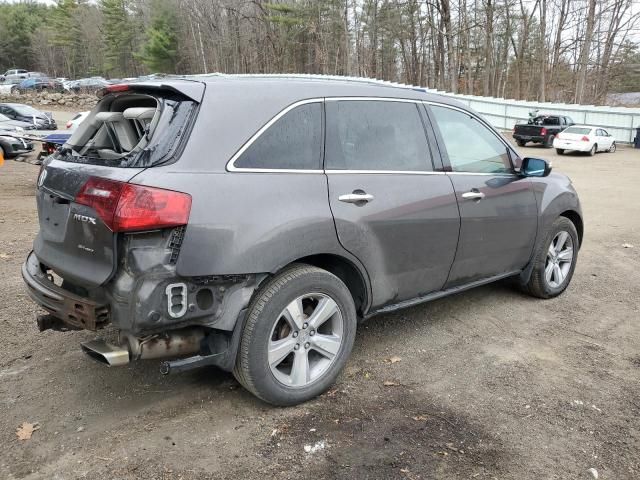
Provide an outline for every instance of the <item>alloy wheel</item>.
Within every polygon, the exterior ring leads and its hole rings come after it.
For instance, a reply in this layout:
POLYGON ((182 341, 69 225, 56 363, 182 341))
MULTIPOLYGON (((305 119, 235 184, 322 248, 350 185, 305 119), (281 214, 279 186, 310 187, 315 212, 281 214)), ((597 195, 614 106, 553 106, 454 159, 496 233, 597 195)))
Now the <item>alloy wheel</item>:
POLYGON ((329 369, 334 362, 342 345, 344 325, 343 316, 337 303, 330 296, 320 293, 310 293, 298 297, 289 303, 280 314, 272 329, 268 344, 268 360, 271 372, 278 381, 286 386, 298 388, 305 387, 322 377, 329 369))
POLYGON ((573 248, 573 241, 571 235, 564 230, 557 233, 554 237, 548 249, 545 266, 545 280, 550 287, 555 288, 559 288, 565 281, 571 269, 574 255, 573 248))

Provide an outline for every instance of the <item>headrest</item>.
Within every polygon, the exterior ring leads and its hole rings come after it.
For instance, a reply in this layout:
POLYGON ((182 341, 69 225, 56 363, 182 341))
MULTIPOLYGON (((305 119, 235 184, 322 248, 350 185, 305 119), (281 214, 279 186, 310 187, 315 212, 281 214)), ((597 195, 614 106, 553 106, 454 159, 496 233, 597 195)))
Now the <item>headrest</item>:
POLYGON ((123 112, 100 112, 95 115, 95 121, 102 122, 115 122, 120 121, 124 119, 123 112))
POLYGON ((123 114, 124 118, 128 119, 137 120, 151 120, 155 114, 157 108, 149 107, 135 107, 124 110, 123 114))

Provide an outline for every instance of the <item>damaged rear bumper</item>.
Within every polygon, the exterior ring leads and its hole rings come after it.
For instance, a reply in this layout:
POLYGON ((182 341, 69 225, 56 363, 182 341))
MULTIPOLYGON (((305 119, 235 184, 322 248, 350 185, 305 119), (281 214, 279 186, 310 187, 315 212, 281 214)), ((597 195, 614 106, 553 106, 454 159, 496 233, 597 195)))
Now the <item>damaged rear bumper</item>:
POLYGON ((36 256, 31 252, 22 267, 22 275, 27 287, 28 293, 35 302, 46 310, 54 317, 60 320, 72 328, 81 329, 96 330, 110 322, 110 312, 107 304, 76 295, 55 284, 42 267, 36 256))
POLYGON ((185 370, 205 365, 214 365, 229 371, 234 365, 247 304, 262 277, 257 275, 180 278, 165 267, 132 276, 132 269, 119 271, 110 283, 81 296, 54 282, 49 269, 31 252, 22 266, 22 274, 30 297, 50 314, 38 318, 39 330, 51 330, 80 329, 97 330, 110 323, 119 330, 119 341, 116 345, 107 344, 100 340, 83 344, 83 350, 91 357, 109 365, 120 365, 136 360, 183 357, 190 354, 194 357, 163 363, 162 373, 185 370), (177 319, 169 298, 175 294, 172 287, 177 281, 182 283, 181 296, 186 308, 177 319))

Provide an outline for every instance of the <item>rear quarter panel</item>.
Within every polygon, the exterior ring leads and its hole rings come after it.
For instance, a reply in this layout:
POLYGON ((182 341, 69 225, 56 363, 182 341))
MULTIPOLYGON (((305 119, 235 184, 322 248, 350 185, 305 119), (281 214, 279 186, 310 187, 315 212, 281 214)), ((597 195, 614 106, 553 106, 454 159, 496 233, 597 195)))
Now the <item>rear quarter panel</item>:
POLYGON ((340 255, 358 264, 356 260, 339 245, 327 197, 326 177, 322 172, 305 174, 293 173, 252 173, 244 172, 208 173, 179 170, 168 166, 149 168, 134 179, 135 183, 146 184, 189 193, 192 197, 191 213, 177 264, 177 274, 184 276, 199 276, 274 272, 301 257, 323 253, 340 255))

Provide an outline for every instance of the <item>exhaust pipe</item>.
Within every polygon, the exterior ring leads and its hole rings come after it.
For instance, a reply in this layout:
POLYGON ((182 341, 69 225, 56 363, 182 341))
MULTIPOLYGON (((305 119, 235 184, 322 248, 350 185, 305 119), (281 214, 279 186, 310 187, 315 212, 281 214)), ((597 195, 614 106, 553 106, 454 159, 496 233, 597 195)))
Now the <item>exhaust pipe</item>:
POLYGON ((93 359, 110 367, 113 366, 121 366, 129 363, 129 351, 125 348, 124 348, 110 344, 101 339, 96 339, 82 344, 81 345, 83 352, 93 359))
POLYGON ((204 329, 197 327, 193 327, 141 338, 126 334, 120 338, 120 345, 112 345, 101 339, 97 339, 81 344, 82 350, 90 357, 108 366, 118 366, 125 365, 131 361, 191 355, 200 351, 201 343, 204 338, 204 329))

